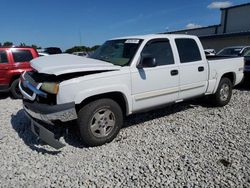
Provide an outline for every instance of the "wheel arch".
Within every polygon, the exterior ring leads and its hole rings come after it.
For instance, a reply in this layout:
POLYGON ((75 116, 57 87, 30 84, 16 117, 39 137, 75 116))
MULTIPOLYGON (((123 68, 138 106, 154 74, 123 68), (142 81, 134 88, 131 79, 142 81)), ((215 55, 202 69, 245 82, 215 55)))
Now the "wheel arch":
POLYGON ((217 90, 219 86, 219 84, 222 78, 227 78, 231 81, 233 86, 235 85, 236 79, 236 74, 233 72, 229 72, 222 74, 222 75, 217 81, 216 86, 213 93, 215 93, 217 90))
POLYGON ((100 99, 105 98, 111 99, 118 103, 119 104, 122 110, 124 115, 128 115, 130 113, 130 109, 128 101, 125 95, 121 92, 109 92, 105 93, 99 94, 91 96, 90 96, 83 100, 81 103, 77 104, 76 103, 76 108, 77 112, 84 106, 89 103, 96 100, 100 99))
POLYGON ((21 75, 21 72, 20 74, 16 74, 12 76, 10 80, 9 87, 10 87, 14 80, 15 81, 17 79, 19 79, 21 75))

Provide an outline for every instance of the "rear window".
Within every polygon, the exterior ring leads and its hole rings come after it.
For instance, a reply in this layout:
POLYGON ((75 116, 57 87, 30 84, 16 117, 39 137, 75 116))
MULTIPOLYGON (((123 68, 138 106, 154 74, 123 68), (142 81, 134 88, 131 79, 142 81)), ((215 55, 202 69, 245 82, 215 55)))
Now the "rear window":
POLYGON ((8 63, 8 60, 6 51, 1 50, 0 53, 0 64, 3 63, 8 63))
POLYGON ((200 51, 197 44, 195 40, 191 39, 177 39, 175 40, 179 54, 180 59, 181 63, 186 63, 198 61, 202 60, 201 56, 200 51))
POLYGON ((15 62, 28 62, 32 60, 33 58, 32 54, 30 50, 12 50, 13 56, 15 62))

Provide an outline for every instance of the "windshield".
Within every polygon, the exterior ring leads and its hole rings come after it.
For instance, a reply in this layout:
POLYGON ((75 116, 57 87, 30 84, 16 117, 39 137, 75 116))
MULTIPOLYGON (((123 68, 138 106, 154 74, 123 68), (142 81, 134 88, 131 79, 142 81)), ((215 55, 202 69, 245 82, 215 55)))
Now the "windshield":
POLYGON ((239 56, 241 51, 242 51, 242 48, 227 48, 223 49, 216 54, 219 56, 239 56))
POLYGON ((136 53, 142 41, 143 40, 135 39, 120 39, 118 40, 111 40, 106 42, 93 53, 90 57, 91 58, 100 60, 108 62, 114 64, 114 65, 125 66, 129 65, 131 61, 136 53))

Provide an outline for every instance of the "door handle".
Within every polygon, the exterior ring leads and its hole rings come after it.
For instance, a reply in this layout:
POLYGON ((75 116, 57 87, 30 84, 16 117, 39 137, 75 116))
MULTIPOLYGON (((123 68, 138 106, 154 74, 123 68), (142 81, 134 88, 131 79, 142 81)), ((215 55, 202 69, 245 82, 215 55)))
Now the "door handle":
POLYGON ((198 71, 201 72, 205 71, 204 70, 204 67, 202 66, 200 67, 198 67, 198 71))
POLYGON ((171 70, 171 72, 170 72, 172 76, 178 75, 178 70, 171 70))

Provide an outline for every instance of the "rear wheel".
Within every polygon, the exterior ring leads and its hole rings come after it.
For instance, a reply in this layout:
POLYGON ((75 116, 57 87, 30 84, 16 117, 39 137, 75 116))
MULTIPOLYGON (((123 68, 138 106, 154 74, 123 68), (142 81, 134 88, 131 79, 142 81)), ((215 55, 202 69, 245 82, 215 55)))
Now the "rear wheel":
POLYGON ((17 79, 13 81, 10 88, 10 91, 14 99, 21 99, 22 97, 22 95, 19 89, 19 79, 17 79))
POLYGON ((220 106, 220 107, 224 106, 228 104, 231 98, 232 94, 232 83, 230 79, 225 77, 223 78, 222 78, 220 82, 216 92, 212 97, 213 101, 216 106, 220 106))
POLYGON ((98 146, 112 141, 116 137, 120 130, 123 124, 123 115, 122 111, 120 107, 114 100, 108 99, 100 99, 89 103, 86 105, 79 111, 78 116, 78 125, 80 129, 81 139, 82 137, 83 143, 87 146, 98 146))

